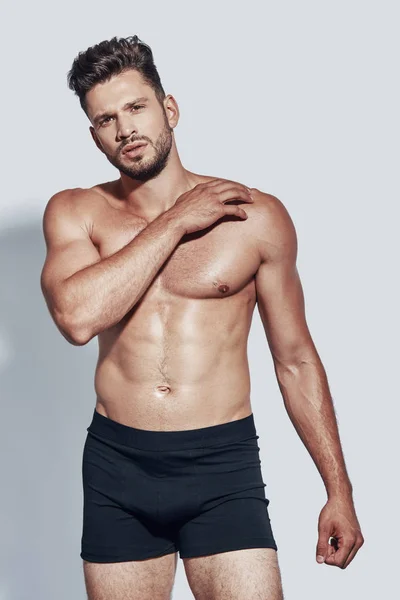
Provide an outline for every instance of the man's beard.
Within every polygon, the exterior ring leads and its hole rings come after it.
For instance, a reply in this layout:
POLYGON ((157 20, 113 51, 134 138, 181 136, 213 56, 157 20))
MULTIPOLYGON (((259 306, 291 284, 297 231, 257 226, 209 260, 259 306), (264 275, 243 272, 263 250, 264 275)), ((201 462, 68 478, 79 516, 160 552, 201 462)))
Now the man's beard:
MULTIPOLYGON (((156 177, 160 173, 161 173, 167 164, 172 145, 172 134, 173 130, 169 125, 165 120, 165 126, 154 145, 149 138, 144 137, 139 139, 149 143, 145 150, 149 153, 149 146, 154 147, 155 155, 153 158, 145 158, 142 154, 131 158, 127 157, 123 163, 120 159, 120 152, 115 156, 106 155, 110 163, 128 177, 141 181, 146 181, 156 177)), ((129 141, 124 146, 128 145, 129 141)))

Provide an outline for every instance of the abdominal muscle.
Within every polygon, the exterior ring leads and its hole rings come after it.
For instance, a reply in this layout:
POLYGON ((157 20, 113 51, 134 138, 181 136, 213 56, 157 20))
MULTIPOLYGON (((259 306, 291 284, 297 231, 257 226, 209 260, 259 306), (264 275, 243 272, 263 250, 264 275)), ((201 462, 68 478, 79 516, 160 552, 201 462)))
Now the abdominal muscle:
POLYGON ((234 298, 227 299, 189 300, 159 306, 151 301, 142 303, 133 313, 114 327, 99 334, 99 357, 95 373, 96 409, 99 413, 113 420, 135 428, 158 431, 188 430, 216 425, 243 418, 251 414, 250 395, 250 376, 246 349, 251 317, 248 303, 235 302, 234 298))

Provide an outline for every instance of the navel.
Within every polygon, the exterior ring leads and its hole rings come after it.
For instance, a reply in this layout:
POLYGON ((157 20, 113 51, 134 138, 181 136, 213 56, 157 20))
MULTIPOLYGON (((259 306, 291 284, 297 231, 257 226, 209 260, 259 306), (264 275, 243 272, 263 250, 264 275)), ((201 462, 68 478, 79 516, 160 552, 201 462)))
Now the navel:
POLYGON ((164 393, 169 393, 171 390, 172 389, 168 386, 162 385, 158 385, 160 386, 156 386, 156 390, 161 392, 164 393))

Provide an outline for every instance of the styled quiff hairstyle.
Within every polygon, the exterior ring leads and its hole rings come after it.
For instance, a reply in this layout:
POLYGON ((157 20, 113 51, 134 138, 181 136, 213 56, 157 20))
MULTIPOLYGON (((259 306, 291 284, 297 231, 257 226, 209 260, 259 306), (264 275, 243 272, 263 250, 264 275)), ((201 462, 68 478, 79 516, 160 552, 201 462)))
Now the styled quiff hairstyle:
POLYGON ((154 63, 152 51, 150 47, 139 39, 137 35, 124 38, 112 37, 112 39, 103 41, 78 54, 67 76, 68 86, 79 98, 80 104, 87 116, 86 93, 97 84, 108 81, 114 76, 129 70, 135 70, 140 72, 145 82, 152 87, 160 104, 164 101, 165 93, 157 69, 154 63))

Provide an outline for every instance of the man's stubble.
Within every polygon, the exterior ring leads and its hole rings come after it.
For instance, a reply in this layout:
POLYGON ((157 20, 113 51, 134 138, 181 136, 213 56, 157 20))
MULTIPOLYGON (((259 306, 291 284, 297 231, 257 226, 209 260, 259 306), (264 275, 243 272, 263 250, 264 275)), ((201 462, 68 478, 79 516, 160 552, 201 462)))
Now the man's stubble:
MULTIPOLYGON (((122 149, 129 144, 141 140, 148 142, 149 146, 154 147, 154 156, 151 158, 147 158, 141 155, 121 160, 121 148, 114 157, 106 153, 107 158, 111 164, 128 177, 141 181, 146 181, 156 177, 165 167, 168 161, 172 145, 173 129, 170 127, 164 112, 164 127, 154 144, 150 138, 144 136, 127 141, 123 146, 122 149)), ((150 151, 147 146, 145 151, 150 151)))

